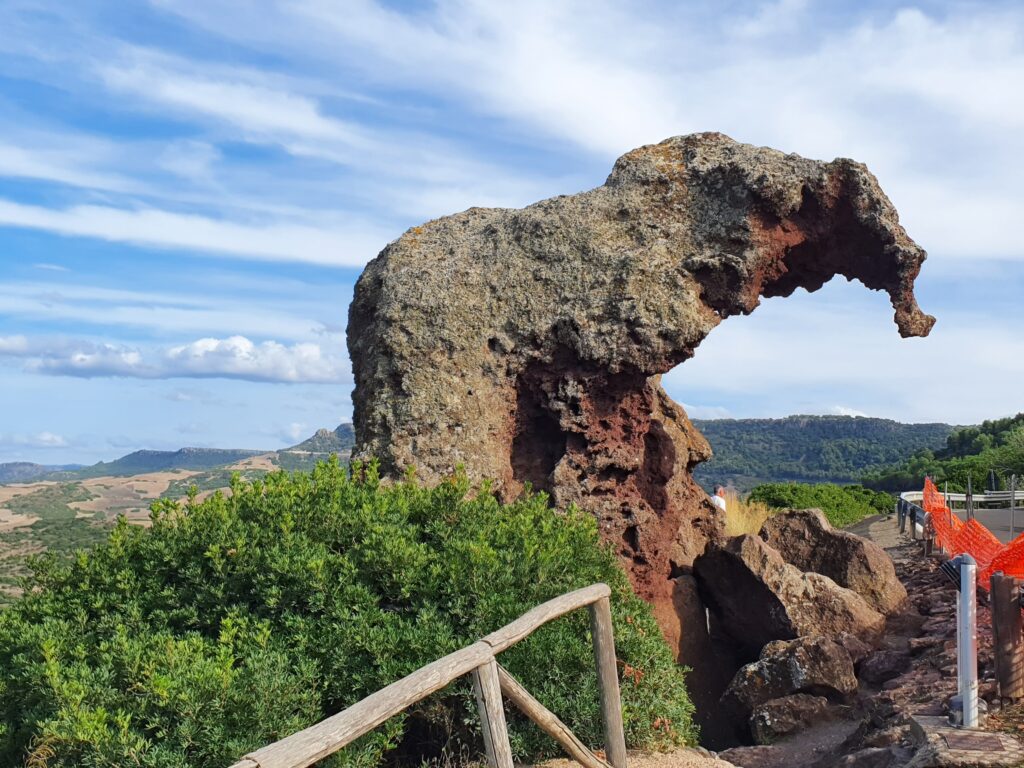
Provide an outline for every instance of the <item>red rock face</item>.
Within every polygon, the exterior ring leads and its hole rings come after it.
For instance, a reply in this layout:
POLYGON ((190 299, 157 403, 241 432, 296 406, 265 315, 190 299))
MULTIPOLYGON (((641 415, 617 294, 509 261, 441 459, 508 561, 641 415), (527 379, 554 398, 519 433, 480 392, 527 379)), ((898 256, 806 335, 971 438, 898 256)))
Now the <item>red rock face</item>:
POLYGON ((681 606, 677 581, 722 529, 713 504, 689 475, 695 464, 710 457, 710 447, 660 385, 659 376, 691 357, 699 344, 725 317, 752 312, 762 296, 787 296, 799 287, 814 291, 837 274, 889 293, 901 335, 926 335, 934 321, 917 307, 912 286, 926 254, 902 230, 895 210, 865 166, 846 159, 825 163, 740 144, 720 134, 697 134, 637 149, 619 159, 604 186, 584 193, 545 200, 521 210, 473 209, 411 229, 369 264, 357 284, 349 316, 348 339, 355 378, 356 456, 379 458, 383 472, 398 475, 411 465, 426 482, 438 481, 461 464, 473 479, 490 480, 505 499, 514 498, 528 485, 546 491, 559 508, 573 503, 595 515, 605 539, 614 545, 638 593, 652 603, 666 636, 690 664, 679 621, 693 606, 681 606))
POLYGON ((612 542, 626 566, 638 594, 655 605, 670 605, 673 586, 668 576, 683 571, 702 550, 706 539, 716 536, 722 524, 703 490, 689 476, 695 464, 710 457, 709 445, 691 423, 682 409, 668 398, 656 378, 634 373, 569 372, 538 366, 519 378, 517 408, 510 454, 510 479, 502 485, 505 498, 516 498, 526 484, 549 493, 560 509, 573 503, 595 514, 605 539, 612 542))

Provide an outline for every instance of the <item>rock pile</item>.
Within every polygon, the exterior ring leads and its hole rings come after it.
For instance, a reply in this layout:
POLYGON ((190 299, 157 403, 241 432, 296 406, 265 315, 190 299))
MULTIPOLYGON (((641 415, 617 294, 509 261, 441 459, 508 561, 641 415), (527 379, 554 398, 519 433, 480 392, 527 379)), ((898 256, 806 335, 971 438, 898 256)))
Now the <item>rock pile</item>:
POLYGON ((652 603, 669 640, 680 642, 676 580, 721 532, 721 520, 689 471, 710 456, 708 444, 662 388, 659 376, 691 357, 699 344, 725 317, 752 312, 761 297, 787 296, 799 287, 814 291, 837 274, 889 294, 902 336, 926 336, 934 321, 918 308, 912 288, 926 254, 901 228, 896 211, 866 167, 845 158, 826 163, 735 142, 719 133, 678 137, 631 151, 618 160, 604 186, 577 195, 552 198, 519 210, 475 208, 410 229, 372 261, 359 279, 349 314, 348 339, 355 379, 356 456, 379 458, 384 474, 398 475, 412 465, 424 481, 435 482, 462 464, 473 480, 491 480, 502 497, 514 497, 527 486, 548 492, 559 507, 574 503, 597 516, 603 536, 617 548, 638 593, 652 603))
POLYGON ((710 544, 693 565, 696 581, 719 642, 732 645, 738 658, 757 659, 739 668, 722 694, 720 711, 736 726, 735 738, 766 743, 834 714, 830 705, 846 703, 858 689, 858 679, 877 685, 903 672, 909 657, 900 650, 878 649, 886 627, 886 616, 877 607, 894 616, 907 605, 907 594, 888 555, 878 546, 853 534, 833 529, 820 510, 792 510, 777 514, 766 522, 758 536, 746 535, 710 544))

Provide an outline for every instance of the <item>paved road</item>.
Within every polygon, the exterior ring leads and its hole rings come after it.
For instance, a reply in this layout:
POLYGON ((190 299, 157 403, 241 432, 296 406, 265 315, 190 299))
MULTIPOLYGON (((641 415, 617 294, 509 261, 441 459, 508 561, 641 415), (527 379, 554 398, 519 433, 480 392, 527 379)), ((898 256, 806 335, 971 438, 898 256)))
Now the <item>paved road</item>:
MULTIPOLYGON (((1024 531, 1024 510, 1018 508, 1014 515, 1014 535, 1010 531, 1010 509, 975 509, 975 516, 978 520, 1005 544, 1024 531)), ((964 512, 956 509, 955 514, 964 520, 964 512)))

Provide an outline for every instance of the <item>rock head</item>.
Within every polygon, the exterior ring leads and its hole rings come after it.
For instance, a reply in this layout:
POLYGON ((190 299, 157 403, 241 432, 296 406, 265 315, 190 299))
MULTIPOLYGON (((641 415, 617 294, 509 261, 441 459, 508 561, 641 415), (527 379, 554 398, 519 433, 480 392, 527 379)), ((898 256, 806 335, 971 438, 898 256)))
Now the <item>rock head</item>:
POLYGON ((912 287, 926 254, 904 233, 895 209, 865 166, 845 158, 826 163, 736 142, 718 133, 675 137, 621 156, 603 186, 577 195, 555 197, 518 210, 475 208, 412 228, 382 251, 359 278, 349 313, 348 340, 355 376, 356 457, 377 457, 385 474, 398 475, 411 465, 425 482, 435 482, 462 464, 473 480, 489 479, 504 498, 516 497, 527 486, 548 492, 557 506, 574 503, 596 515, 604 537, 617 548, 639 594, 664 614, 672 611, 672 578, 685 571, 722 528, 714 507, 691 477, 691 468, 710 457, 710 447, 660 385, 659 376, 691 357, 699 344, 725 317, 752 312, 761 297, 786 296, 801 287, 813 292, 837 274, 889 293, 901 335, 927 335, 934 321, 918 308, 912 287))

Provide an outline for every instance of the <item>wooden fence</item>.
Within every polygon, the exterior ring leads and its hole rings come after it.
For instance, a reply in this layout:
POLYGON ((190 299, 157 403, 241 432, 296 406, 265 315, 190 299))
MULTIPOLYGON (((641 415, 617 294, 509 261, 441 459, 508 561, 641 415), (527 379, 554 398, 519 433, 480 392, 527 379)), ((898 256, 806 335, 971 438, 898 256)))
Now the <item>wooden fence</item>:
POLYGON ((562 595, 531 610, 517 620, 470 645, 421 668, 342 711, 306 729, 247 754, 230 768, 305 768, 334 753, 403 710, 466 674, 472 674, 488 761, 491 768, 512 768, 512 757, 505 720, 502 694, 564 748, 569 756, 587 768, 625 768, 626 753, 610 607, 610 587, 601 583, 562 595), (525 638, 545 623, 584 606, 589 606, 594 650, 598 677, 607 762, 595 755, 553 714, 542 705, 497 663, 495 656, 525 638))

